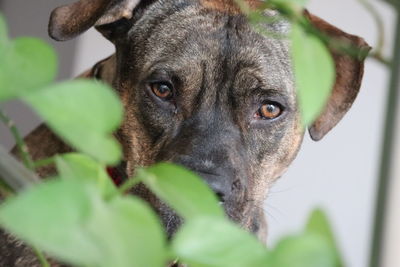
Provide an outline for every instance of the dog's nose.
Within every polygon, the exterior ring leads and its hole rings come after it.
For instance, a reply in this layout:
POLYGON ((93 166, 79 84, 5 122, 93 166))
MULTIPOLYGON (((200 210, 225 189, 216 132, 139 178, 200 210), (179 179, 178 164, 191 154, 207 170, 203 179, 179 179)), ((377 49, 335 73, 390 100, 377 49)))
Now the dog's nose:
POLYGON ((231 178, 223 176, 222 175, 206 173, 198 172, 198 173, 214 192, 221 203, 225 203, 230 196, 232 190, 232 186, 230 182, 231 178))

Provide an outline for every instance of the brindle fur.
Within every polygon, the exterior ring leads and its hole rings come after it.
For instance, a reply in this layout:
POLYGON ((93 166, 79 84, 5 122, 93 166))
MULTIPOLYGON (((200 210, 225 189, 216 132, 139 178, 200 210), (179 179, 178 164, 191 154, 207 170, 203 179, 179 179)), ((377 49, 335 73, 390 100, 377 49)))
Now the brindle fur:
MULTIPOLYGON (((62 41, 80 33, 97 22, 97 29, 116 45, 116 54, 100 62, 82 76, 97 78, 111 85, 119 95, 125 110, 125 120, 115 135, 122 144, 127 175, 133 175, 137 166, 146 166, 163 160, 180 164, 198 173, 220 197, 228 216, 246 229, 256 234, 261 240, 265 240, 267 227, 262 206, 270 187, 283 173, 295 157, 300 146, 304 134, 297 105, 288 41, 258 34, 251 27, 244 16, 231 0, 182 0, 168 1, 162 0, 142 1, 133 9, 134 0, 115 0, 102 12, 103 0, 92 1, 82 0, 78 6, 88 5, 85 10, 94 10, 94 18, 89 12, 77 17, 73 16, 73 6, 65 7, 59 12, 53 13, 49 33, 62 41), (163 102, 153 96, 147 85, 153 81, 168 81, 175 86, 175 103, 163 102), (262 103, 268 100, 279 102, 285 109, 281 117, 271 121, 255 119, 254 115, 262 103)), ((309 130, 313 138, 319 140, 339 121, 352 104, 359 89, 363 71, 363 59, 355 59, 332 50, 337 66, 337 81, 326 109, 309 130)), ((43 124, 26 138, 30 151, 35 159, 44 158, 71 150, 43 124)), ((38 266, 28 249, 3 235, 0 239, 0 266, 38 266)), ((170 235, 179 227, 180 218, 143 186, 139 185, 131 191, 149 202, 160 216, 170 235)), ((345 33, 314 16, 307 13, 312 23, 328 34, 344 39, 361 48, 368 49, 367 44, 360 38, 345 33)), ((280 34, 289 33, 290 25, 285 20, 279 19, 264 26, 266 30, 280 34)), ((52 173, 54 169, 41 169, 40 176, 45 177, 52 173)), ((277 17, 277 11, 266 11, 264 16, 277 17)), ((253 7, 257 1, 248 1, 253 7)))

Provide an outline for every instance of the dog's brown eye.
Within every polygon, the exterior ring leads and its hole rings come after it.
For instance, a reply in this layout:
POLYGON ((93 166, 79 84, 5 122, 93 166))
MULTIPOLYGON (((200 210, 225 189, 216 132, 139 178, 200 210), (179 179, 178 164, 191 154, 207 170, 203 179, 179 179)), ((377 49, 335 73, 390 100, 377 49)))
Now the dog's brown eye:
POLYGON ((158 97, 163 100, 169 100, 172 98, 173 94, 172 86, 170 84, 166 83, 154 83, 150 85, 151 87, 152 92, 158 97))
POLYGON ((262 118, 265 119, 272 119, 276 118, 281 115, 283 110, 279 104, 273 103, 267 103, 263 105, 262 105, 260 109, 258 110, 257 115, 262 118))

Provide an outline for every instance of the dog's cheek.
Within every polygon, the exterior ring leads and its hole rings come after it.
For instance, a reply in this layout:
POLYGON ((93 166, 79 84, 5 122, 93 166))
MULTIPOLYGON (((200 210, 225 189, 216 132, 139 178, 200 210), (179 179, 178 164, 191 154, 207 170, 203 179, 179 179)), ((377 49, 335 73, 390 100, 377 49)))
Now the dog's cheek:
POLYGON ((292 115, 294 116, 278 129, 270 130, 269 136, 259 137, 257 144, 266 144, 265 146, 257 147, 254 156, 256 156, 255 161, 259 164, 251 164, 251 170, 253 179, 251 182, 253 190, 252 194, 258 199, 265 199, 266 197, 267 191, 273 184, 287 169, 296 156, 298 152, 304 136, 304 130, 301 125, 299 114, 292 115))
POLYGON ((128 176, 132 175, 136 166, 147 166, 153 164, 152 156, 153 154, 151 146, 151 139, 143 129, 144 127, 138 118, 139 111, 136 98, 133 87, 128 83, 121 82, 119 88, 120 96, 124 109, 124 119, 122 124, 117 133, 117 137, 122 145, 124 158, 127 164, 127 169, 126 171, 128 176))

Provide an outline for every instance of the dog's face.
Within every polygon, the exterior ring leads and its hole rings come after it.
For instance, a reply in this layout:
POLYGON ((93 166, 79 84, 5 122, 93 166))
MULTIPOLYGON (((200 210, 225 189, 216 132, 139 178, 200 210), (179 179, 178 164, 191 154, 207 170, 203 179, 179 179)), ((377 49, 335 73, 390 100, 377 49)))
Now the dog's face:
MULTIPOLYGON (((126 38, 117 43, 118 80, 114 84, 121 94, 127 117, 119 135, 125 146, 129 173, 138 165, 147 165, 155 162, 166 161, 180 164, 198 173, 219 196, 231 218, 257 229, 258 216, 269 185, 293 159, 302 137, 290 64, 287 41, 263 37, 252 30, 244 16, 230 15, 208 10, 199 4, 180 4, 172 1, 166 4, 156 4, 146 10, 131 29, 126 38)), ((270 25, 269 30, 286 30, 289 26, 281 22, 275 25, 270 25)))
MULTIPOLYGON (((289 41, 261 35, 253 30, 244 15, 240 14, 232 1, 189 0, 173 1, 142 1, 120 0, 105 8, 103 1, 98 1, 98 10, 90 11, 104 17, 92 19, 91 25, 98 20, 98 29, 115 44, 117 54, 95 66, 95 76, 113 85, 119 94, 125 108, 125 120, 117 135, 123 146, 128 175, 133 174, 136 166, 144 166, 163 161, 173 162, 184 166, 200 175, 217 194, 229 217, 264 238, 265 225, 262 205, 270 186, 286 169, 297 153, 304 133, 296 100, 296 92, 290 58, 289 41), (125 14, 128 9, 128 17, 118 17, 117 14, 125 14)), ((347 110, 356 96, 362 74, 362 64, 359 60, 334 53, 336 61, 348 69, 345 73, 338 72, 338 80, 326 110, 311 128, 312 138, 319 139, 336 124, 347 110)), ((168 232, 172 233, 179 224, 179 218, 144 187, 139 185, 132 191, 151 203, 165 222, 168 232)), ((290 31, 290 24, 281 19, 264 26, 269 33, 286 34, 290 31)), ((359 39, 343 33, 334 28, 331 35, 344 37, 360 46, 366 45, 359 39)), ((264 16, 277 17, 276 11, 266 11, 264 16)), ((64 9, 63 18, 52 19, 59 23, 62 19, 66 20, 64 9)), ((310 19, 317 22, 318 18, 309 15, 310 19)), ((96 4, 91 3, 89 7, 94 9, 96 4)))

